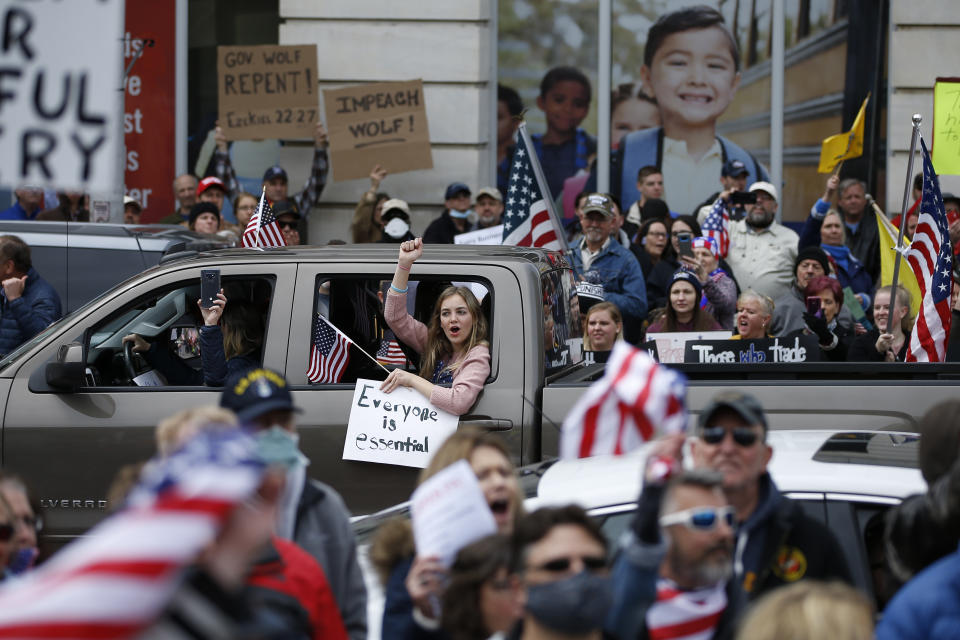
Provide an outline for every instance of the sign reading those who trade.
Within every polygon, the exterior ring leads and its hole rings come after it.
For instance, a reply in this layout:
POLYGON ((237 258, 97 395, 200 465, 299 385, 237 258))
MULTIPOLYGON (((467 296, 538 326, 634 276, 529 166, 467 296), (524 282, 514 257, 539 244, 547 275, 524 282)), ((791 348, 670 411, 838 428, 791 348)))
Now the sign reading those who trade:
POLYGON ((323 92, 325 115, 330 138, 330 151, 335 181, 340 181, 367 177, 372 166, 379 164, 392 174, 408 171, 433 168, 422 80, 417 79, 409 82, 376 83, 323 92))
POLYGON ((820 351, 816 335, 800 335, 792 339, 776 338, 741 340, 709 340, 686 342, 683 363, 720 364, 747 364, 803 362, 820 361, 820 351))
POLYGON ((32 2, 5 3, 0 10, 0 43, 0 184, 10 187, 31 184, 62 190, 111 191, 116 189, 122 140, 120 136, 122 59, 119 46, 123 39, 122 0, 72 0, 68 2, 36 0, 32 2))
POLYGON ((315 126, 319 117, 317 49, 316 45, 264 45, 260 46, 218 46, 218 91, 219 123, 227 140, 279 138, 313 138, 315 126))
POLYGON ((460 418, 434 406, 417 391, 400 386, 388 394, 380 391, 381 380, 358 379, 353 397, 343 452, 343 459, 423 468, 443 441, 456 430, 460 418))

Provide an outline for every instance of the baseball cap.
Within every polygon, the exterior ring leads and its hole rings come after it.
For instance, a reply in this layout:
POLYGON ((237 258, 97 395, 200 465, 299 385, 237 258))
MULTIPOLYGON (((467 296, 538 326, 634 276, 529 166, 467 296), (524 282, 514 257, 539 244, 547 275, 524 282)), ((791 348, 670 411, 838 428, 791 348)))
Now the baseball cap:
POLYGON ((760 424, 766 433, 768 427, 762 406, 754 395, 738 391, 731 391, 717 394, 699 415, 698 428, 703 429, 720 409, 732 410, 750 425, 760 424))
POLYGON ((590 212, 598 212, 603 214, 609 218, 614 217, 616 214, 613 201, 607 196, 601 193, 593 193, 588 195, 582 209, 584 215, 590 212))
POLYGON ((218 178, 214 176, 203 178, 198 184, 197 193, 198 196, 210 188, 216 187, 222 190, 225 195, 227 190, 223 182, 218 178))
POLYGON ((761 181, 752 183, 747 191, 751 192, 762 191, 768 194, 776 201, 778 201, 778 194, 775 186, 769 182, 761 181))
POLYGON ((294 215, 298 219, 302 218, 297 205, 291 200, 280 200, 273 205, 274 214, 277 218, 282 215, 294 215))
POLYGON ((129 204, 135 205, 137 209, 142 211, 142 207, 139 201, 129 196, 124 196, 123 203, 124 207, 129 204))
POLYGON ((476 195, 476 199, 478 199, 484 195, 494 199, 500 202, 503 202, 503 199, 499 189, 492 187, 484 187, 479 189, 476 195))
POLYGON ((444 196, 445 200, 450 199, 464 192, 469 196, 471 192, 468 186, 462 182, 454 182, 447 186, 444 196))
POLYGON ((724 163, 722 168, 721 175, 725 177, 734 177, 746 174, 750 173, 749 172, 745 164, 741 160, 731 159, 724 163))
POLYGON ((233 411, 241 423, 253 420, 271 411, 282 410, 301 412, 299 408, 295 406, 287 382, 281 374, 269 369, 257 368, 242 373, 228 380, 221 395, 220 406, 233 411))
POLYGON ((409 220, 410 211, 408 203, 402 199, 392 198, 385 201, 381 209, 382 215, 384 216, 391 210, 398 209, 404 212, 409 220))
POLYGON ((282 178, 286 182, 288 182, 288 177, 286 171, 278 165, 274 165, 265 171, 262 182, 266 183, 271 180, 277 178, 282 178))

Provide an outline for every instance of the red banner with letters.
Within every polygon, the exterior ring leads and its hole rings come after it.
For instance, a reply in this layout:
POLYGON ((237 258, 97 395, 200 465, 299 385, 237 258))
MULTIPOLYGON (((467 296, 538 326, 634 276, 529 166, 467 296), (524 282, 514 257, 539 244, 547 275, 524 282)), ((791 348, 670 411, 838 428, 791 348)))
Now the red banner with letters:
POLYGON ((125 70, 139 51, 144 51, 126 77, 124 128, 126 148, 125 193, 140 202, 143 208, 141 223, 155 222, 174 211, 175 203, 172 186, 175 175, 175 108, 176 0, 154 0, 150 2, 126 0, 126 28, 123 46, 125 70))

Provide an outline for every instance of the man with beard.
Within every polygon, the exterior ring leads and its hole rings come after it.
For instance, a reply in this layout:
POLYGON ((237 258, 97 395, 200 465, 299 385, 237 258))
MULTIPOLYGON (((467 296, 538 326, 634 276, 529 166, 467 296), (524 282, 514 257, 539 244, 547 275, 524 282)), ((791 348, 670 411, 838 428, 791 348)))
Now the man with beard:
POLYGON ((725 258, 732 269, 742 290, 751 289, 775 300, 789 291, 792 285, 799 238, 796 232, 774 221, 778 206, 778 197, 776 187, 768 182, 754 182, 748 191, 755 196, 756 202, 746 205, 746 216, 740 220, 733 222, 732 189, 724 190, 715 202, 711 211, 704 220, 703 231, 719 241, 721 256, 725 258))
POLYGON ((603 285, 603 300, 616 304, 623 316, 623 324, 627 340, 632 342, 639 338, 641 324, 647 312, 646 286, 639 263, 630 250, 611 238, 616 229, 615 217, 619 216, 615 202, 605 194, 595 193, 587 196, 582 212, 583 237, 570 248, 573 267, 578 279, 603 285))
POLYGON ((501 193, 497 188, 491 187, 482 187, 477 194, 475 204, 475 210, 478 216, 477 225, 480 229, 496 226, 501 224, 504 205, 501 193))
POLYGON ((696 438, 692 441, 691 448, 695 469, 716 471, 722 474, 724 493, 735 514, 736 552, 734 563, 735 576, 751 600, 775 587, 807 578, 826 580, 837 579, 853 584, 847 564, 838 541, 823 523, 806 515, 800 505, 781 494, 766 469, 774 450, 766 441, 768 425, 760 402, 751 395, 736 391, 719 393, 700 414, 696 438))
POLYGON ((732 638, 745 599, 738 580, 732 579, 733 529, 733 512, 722 491, 722 476, 712 471, 689 471, 676 473, 685 437, 679 434, 665 439, 654 447, 661 455, 649 455, 636 516, 613 569, 614 604, 605 628, 611 635, 622 638, 732 638))

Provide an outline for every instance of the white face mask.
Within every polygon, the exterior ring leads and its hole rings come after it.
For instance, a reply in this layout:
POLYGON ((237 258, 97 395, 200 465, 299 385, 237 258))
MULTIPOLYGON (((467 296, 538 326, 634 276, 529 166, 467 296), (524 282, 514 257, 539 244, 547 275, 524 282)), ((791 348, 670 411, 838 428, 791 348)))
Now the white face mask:
POLYGON ((401 218, 397 217, 390 220, 384 227, 384 232, 390 237, 395 239, 402 238, 409 230, 409 224, 401 218))

